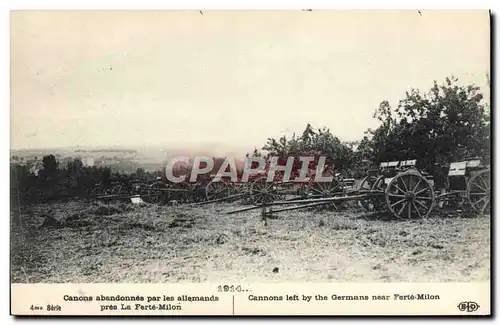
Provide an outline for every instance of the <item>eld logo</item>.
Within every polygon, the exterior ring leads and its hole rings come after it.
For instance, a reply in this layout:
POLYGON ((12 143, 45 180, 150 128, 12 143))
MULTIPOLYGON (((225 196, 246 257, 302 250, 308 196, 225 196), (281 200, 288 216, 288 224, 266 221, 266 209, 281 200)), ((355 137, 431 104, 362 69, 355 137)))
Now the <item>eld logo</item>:
POLYGON ((480 306, 475 302, 468 301, 470 302, 462 302, 457 305, 459 306, 457 306, 460 311, 473 312, 478 310, 480 306))

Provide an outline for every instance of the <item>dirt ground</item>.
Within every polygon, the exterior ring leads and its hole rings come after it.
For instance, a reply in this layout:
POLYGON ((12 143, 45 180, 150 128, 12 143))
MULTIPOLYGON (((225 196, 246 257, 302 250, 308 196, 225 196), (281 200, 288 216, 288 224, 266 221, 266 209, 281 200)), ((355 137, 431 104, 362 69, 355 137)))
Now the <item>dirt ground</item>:
POLYGON ((488 280, 490 271, 490 216, 449 216, 434 214, 427 219, 410 221, 388 220, 372 220, 355 206, 342 211, 297 211, 282 212, 269 219, 265 225, 258 210, 229 215, 224 212, 240 207, 236 204, 213 204, 199 207, 146 205, 142 206, 123 203, 102 204, 82 201, 78 202, 42 204, 23 210, 21 226, 13 226, 11 230, 11 281, 15 283, 114 282, 205 282, 232 281, 258 282, 267 281, 400 282, 459 281, 463 282, 488 280))

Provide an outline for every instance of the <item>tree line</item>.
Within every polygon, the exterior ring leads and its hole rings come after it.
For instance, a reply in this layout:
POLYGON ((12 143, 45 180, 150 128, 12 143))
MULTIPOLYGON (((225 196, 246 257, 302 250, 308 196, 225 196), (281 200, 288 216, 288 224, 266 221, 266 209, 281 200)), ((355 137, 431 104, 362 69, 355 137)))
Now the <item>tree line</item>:
MULTIPOLYGON (((377 129, 368 129, 360 141, 350 142, 342 141, 327 128, 315 128, 308 123, 301 135, 284 136, 278 139, 270 138, 260 149, 256 149, 246 156, 277 156, 281 158, 292 156, 326 156, 328 163, 349 177, 362 177, 368 168, 372 168, 385 161, 418 159, 419 167, 433 173, 439 172, 440 168, 450 162, 473 156, 478 156, 489 162, 491 156, 490 149, 491 118, 489 105, 485 102, 480 88, 474 85, 461 85, 457 78, 451 77, 439 85, 436 81, 426 93, 412 88, 393 108, 388 101, 382 101, 372 117, 381 122, 377 129)), ((138 179, 144 182, 154 181, 159 175, 164 176, 160 171, 155 173, 147 172, 140 168, 134 173, 129 174, 114 172, 108 167, 84 167, 80 159, 75 159, 62 168, 53 155, 43 156, 43 167, 36 176, 26 165, 11 165, 11 193, 20 193, 12 198, 18 200, 20 195, 22 200, 59 198, 89 194, 97 183, 107 188, 114 182, 126 182, 138 179)), ((218 158, 217 165, 221 164, 224 158, 218 158)))
POLYGON ((82 162, 79 158, 75 158, 64 166, 60 166, 58 161, 54 155, 45 155, 42 161, 42 168, 36 173, 32 172, 29 166, 16 164, 11 166, 10 175, 11 183, 11 195, 14 205, 18 199, 23 202, 40 201, 69 197, 89 195, 97 184, 106 188, 110 188, 115 183, 126 183, 135 180, 139 180, 147 183, 153 181, 160 173, 145 172, 142 168, 138 168, 135 173, 128 174, 119 172, 113 172, 111 167, 84 166, 82 162))
POLYGON ((262 148, 271 155, 280 157, 304 155, 327 156, 327 161, 348 176, 361 177, 365 174, 367 169, 376 168, 381 162, 417 159, 418 167, 434 174, 441 172, 451 162, 470 157, 479 157, 488 163, 491 158, 490 148, 491 118, 489 105, 485 102, 480 88, 474 85, 461 85, 456 77, 450 77, 440 84, 435 81, 430 90, 423 92, 412 88, 394 108, 388 101, 382 101, 373 116, 381 123, 377 129, 368 129, 360 142, 349 142, 341 141, 326 128, 314 129, 309 123, 300 136, 293 134, 291 138, 284 136, 279 139, 270 138, 262 148))

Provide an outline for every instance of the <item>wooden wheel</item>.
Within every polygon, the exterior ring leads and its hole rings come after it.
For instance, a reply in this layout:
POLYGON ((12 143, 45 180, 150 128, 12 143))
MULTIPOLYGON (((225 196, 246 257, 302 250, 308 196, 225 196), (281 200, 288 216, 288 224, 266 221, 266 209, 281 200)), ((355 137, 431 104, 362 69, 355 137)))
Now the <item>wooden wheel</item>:
POLYGON ((490 202, 491 198, 490 175, 489 170, 484 170, 471 177, 467 185, 467 197, 469 202, 471 206, 477 213, 481 214, 490 212, 491 205, 490 202))
POLYGON ((199 181, 194 184, 193 193, 193 201, 196 202, 201 202, 206 200, 206 181, 199 181))
POLYGON ((105 195, 105 192, 104 188, 101 187, 97 187, 92 190, 92 196, 98 196, 105 195))
POLYGON ((148 192, 148 201, 151 203, 159 203, 160 201, 160 193, 157 189, 153 188, 150 188, 148 192))
POLYGON ((128 195, 132 194, 133 188, 134 187, 125 186, 121 186, 118 190, 118 195, 128 195))
POLYGON ((387 207, 394 216, 398 218, 410 219, 415 218, 423 218, 427 216, 432 209, 434 202, 434 192, 432 187, 428 181, 422 176, 414 172, 405 172, 395 176, 388 185, 386 191, 386 201, 387 207))
POLYGON ((164 194, 168 194, 169 198, 166 200, 167 202, 171 200, 177 201, 177 203, 188 203, 189 201, 192 197, 193 189, 190 184, 185 182, 180 182, 182 183, 174 183, 169 186, 169 189, 172 191, 168 191, 164 194))
POLYGON ((133 184, 131 190, 132 194, 142 194, 146 192, 147 186, 146 185, 142 183, 137 183, 139 184, 133 184))
POLYGON ((465 198, 462 196, 460 192, 457 192, 452 195, 453 192, 448 195, 442 195, 437 197, 436 200, 435 204, 438 208, 443 210, 444 211, 452 211, 456 212, 461 210, 465 202, 465 198))
POLYGON ((162 186, 159 185, 161 184, 153 184, 148 188, 147 193, 148 197, 147 201, 151 203, 159 203, 161 200, 161 190, 162 186))
POLYGON ((111 190, 111 194, 113 195, 117 195, 121 193, 120 192, 122 189, 122 185, 118 185, 114 186, 111 190))
POLYGON ((252 204, 256 205, 260 205, 270 203, 274 201, 279 198, 278 187, 272 182, 267 182, 267 177, 260 177, 255 180, 252 184, 250 188, 250 200, 252 204))
POLYGON ((341 194, 343 193, 343 189, 342 184, 338 181, 339 180, 335 178, 330 182, 317 182, 313 183, 313 185, 311 189, 311 193, 314 195, 320 195, 324 197, 331 197, 337 194, 341 194))
POLYGON ((213 180, 209 182, 205 188, 205 195, 207 200, 210 201, 223 198, 229 196, 230 194, 230 190, 228 186, 224 182, 220 180, 218 181, 213 180))
MULTIPOLYGON (((377 178, 376 176, 366 176, 361 182, 359 186, 359 190, 362 191, 370 191, 372 188, 377 178)), ((373 212, 375 209, 375 204, 372 197, 368 197, 363 199, 362 198, 359 202, 359 203, 364 210, 368 212, 373 212)))
MULTIPOLYGON (((371 199, 373 203, 375 211, 380 212, 387 212, 387 206, 383 195, 379 194, 375 195, 373 195, 371 199)), ((385 192, 387 185, 385 182, 385 177, 383 176, 379 176, 375 181, 373 184, 371 189, 372 191, 385 192)))
MULTIPOLYGON (((244 196, 246 189, 246 183, 241 183, 229 182, 231 183, 227 184, 229 191, 228 195, 230 196, 237 195, 242 195, 244 196)), ((240 196, 230 199, 231 202, 234 202, 239 200, 243 197, 240 196)))
POLYGON ((377 220, 380 218, 381 214, 387 212, 387 206, 383 194, 379 194, 381 192, 385 193, 386 184, 385 183, 385 176, 367 176, 360 184, 360 190, 367 191, 378 191, 375 193, 369 193, 369 196, 360 200, 359 203, 364 210, 371 214, 365 215, 365 218, 371 220, 377 220))
MULTIPOLYGON (((314 182, 312 186, 309 191, 309 193, 316 197, 317 196, 324 198, 332 197, 341 195, 345 194, 343 185, 337 178, 333 178, 331 182, 314 182)), ((336 204, 332 202, 333 203, 327 204, 337 210, 338 205, 341 205, 341 201, 336 204)))
POLYGON ((252 183, 248 182, 246 182, 239 185, 239 193, 243 194, 243 203, 246 204, 250 204, 252 203, 251 200, 250 192, 251 186, 252 183))
POLYGON ((244 194, 247 189, 247 184, 249 183, 232 183, 231 186, 232 194, 244 194))

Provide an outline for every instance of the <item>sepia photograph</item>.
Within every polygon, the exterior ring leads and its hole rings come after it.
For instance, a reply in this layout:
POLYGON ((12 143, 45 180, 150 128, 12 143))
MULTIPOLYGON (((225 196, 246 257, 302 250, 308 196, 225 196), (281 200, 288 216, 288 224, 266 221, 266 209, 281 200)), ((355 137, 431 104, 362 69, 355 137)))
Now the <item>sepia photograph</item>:
MULTIPOLYGON (((338 283, 489 283, 491 270, 491 122, 490 11, 417 10, 361 11, 304 9, 273 11, 164 10, 136 11, 14 11, 10 12, 10 284, 216 284, 214 288, 247 283, 338 283)), ((453 311, 476 311, 475 301, 453 301, 453 311)), ((345 292, 328 295, 329 300, 364 300, 363 296, 345 292)), ((83 301, 84 289, 58 297, 63 301, 83 301)), ((418 300, 440 299, 438 295, 419 291, 418 300)), ((244 301, 267 300, 255 293, 244 295, 244 301)), ((407 293, 393 292, 389 299, 402 301, 407 293)))

